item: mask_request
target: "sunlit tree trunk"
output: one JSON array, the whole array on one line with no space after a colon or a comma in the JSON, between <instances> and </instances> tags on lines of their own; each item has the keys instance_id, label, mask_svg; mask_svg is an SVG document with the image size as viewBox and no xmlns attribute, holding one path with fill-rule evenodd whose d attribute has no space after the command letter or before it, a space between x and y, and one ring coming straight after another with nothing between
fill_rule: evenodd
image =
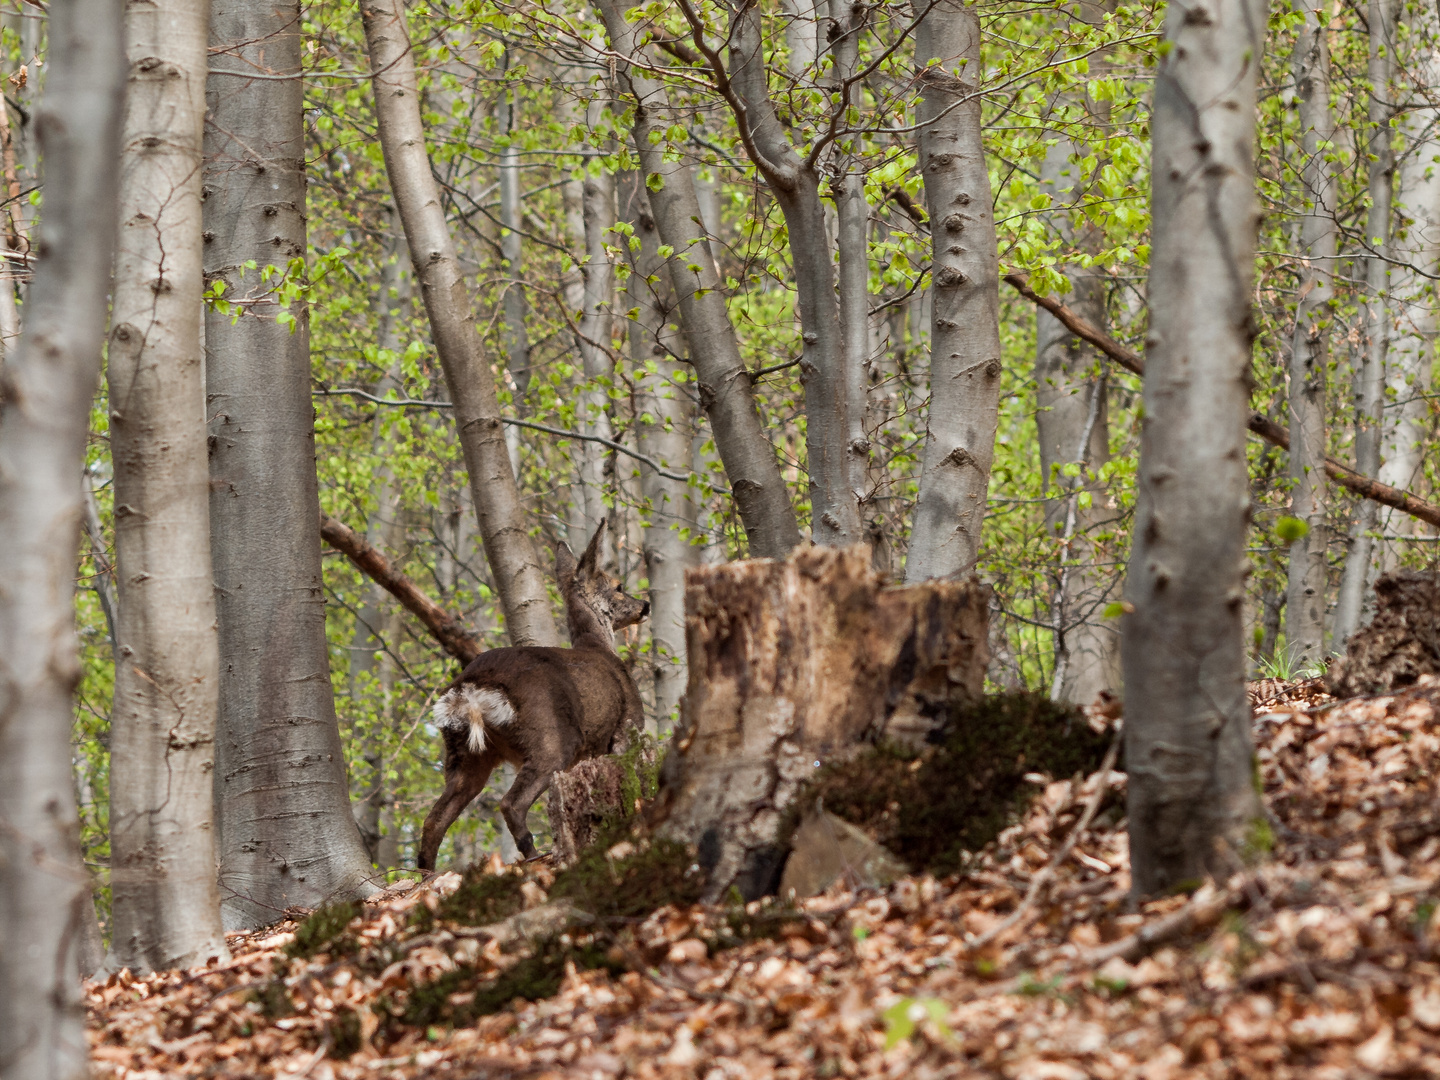
<instances>
[{"instance_id":1,"label":"sunlit tree trunk","mask_svg":"<svg viewBox=\"0 0 1440 1080\"><path fill-rule=\"evenodd\" d=\"M586 387L583 397L583 412L580 427L583 434L608 439L612 436L609 389L614 366L611 353L612 305L615 271L607 248L615 218L615 186L613 174L603 172L586 178L583 189L583 232L586 256L583 265L583 306L579 322L579 344ZM585 440L577 448L581 461L581 479L586 539L608 515L605 503L606 467L610 452L603 444ZM623 538L618 531L611 536L616 543Z\"/></svg>"},{"instance_id":2,"label":"sunlit tree trunk","mask_svg":"<svg viewBox=\"0 0 1440 1080\"><path fill-rule=\"evenodd\" d=\"M598 0L597 5L606 23L610 44L618 58L618 86L635 100L633 140L650 195L651 210L661 243L673 250L667 261L681 316L681 326L698 381L698 388L753 556L781 557L801 541L794 510L776 461L775 452L763 428L734 330L728 315L718 269L707 237L690 169L685 163L666 161L661 141L668 121L669 105L664 88L630 61L643 60L637 40L637 25L626 20L625 0Z\"/></svg>"},{"instance_id":3,"label":"sunlit tree trunk","mask_svg":"<svg viewBox=\"0 0 1440 1080\"><path fill-rule=\"evenodd\" d=\"M1261 808L1253 784L1242 619L1249 499L1245 446L1252 322L1250 306L1257 221L1254 173L1256 87L1267 17L1266 0L1215 0L1204 19L1187 18L1190 8L1170 7L1164 37L1169 49L1157 68L1152 135L1153 244L1148 292L1150 320L1137 507L1126 595L1133 608L1123 628L1130 847L1134 891L1145 896L1202 878L1208 870L1228 875Z\"/></svg>"},{"instance_id":4,"label":"sunlit tree trunk","mask_svg":"<svg viewBox=\"0 0 1440 1080\"><path fill-rule=\"evenodd\" d=\"M1405 110L1398 122L1405 150L1398 167L1398 197L1403 224L1392 243L1391 297L1396 321L1387 359L1387 401L1378 480L1398 488L1414 491L1423 478L1425 441L1433 430L1429 398L1437 325L1437 300L1434 276L1440 267L1440 151L1440 108L1425 106ZM1434 6L1418 5L1404 12L1409 31L1405 73L1417 83L1414 93L1421 100L1432 98L1440 84L1440 20ZM1379 571L1397 569L1406 546L1398 537L1418 533L1422 524L1388 507L1378 513L1379 532L1386 538L1379 547Z\"/></svg>"},{"instance_id":5,"label":"sunlit tree trunk","mask_svg":"<svg viewBox=\"0 0 1440 1080\"><path fill-rule=\"evenodd\" d=\"M938 0L917 11L916 56L921 94L919 152L932 235L931 394L919 489L905 578L907 582L956 576L971 569L978 560L998 416L1001 363L998 320L998 258L991 192L981 137L980 26L975 9L959 0Z\"/></svg>"},{"instance_id":6,"label":"sunlit tree trunk","mask_svg":"<svg viewBox=\"0 0 1440 1080\"><path fill-rule=\"evenodd\" d=\"M1337 240L1335 171L1328 146L1335 135L1330 103L1330 56L1324 25L1327 10L1321 0L1296 0L1295 7L1304 15L1293 58L1304 162L1302 173L1307 211L1301 223L1301 283L1292 342L1288 395L1291 433L1290 472L1294 484L1290 514L1307 525L1306 534L1290 543L1286 604L1286 646L1294 663L1309 664L1323 657L1326 604L1327 486L1323 468L1326 445L1326 406L1333 274Z\"/></svg>"},{"instance_id":7,"label":"sunlit tree trunk","mask_svg":"<svg viewBox=\"0 0 1440 1080\"><path fill-rule=\"evenodd\" d=\"M78 955L92 890L80 858L70 739L73 720L73 694L81 674L74 620L75 569L83 502L81 484L92 402L99 377L116 217L120 108L124 84L122 5L118 0L55 0L48 6L50 33L47 86L37 117L50 179L45 198L45 241L27 303L26 331L6 365L4 401L0 405L0 555L6 587L0 595L0 750L0 1074L3 1080L84 1080L88 1054L79 981Z\"/></svg>"},{"instance_id":8,"label":"sunlit tree trunk","mask_svg":"<svg viewBox=\"0 0 1440 1080\"><path fill-rule=\"evenodd\" d=\"M228 928L272 923L291 905L311 906L368 891L370 865L352 816L329 669L321 562L307 313L302 305L289 305L280 290L280 274L303 273L306 242L300 6L268 0L212 0L204 213L207 280L222 288L235 314L211 310L206 319L206 389L211 428L211 538L219 622L221 686L215 781L223 915ZM278 271L268 283L261 277L267 265Z\"/></svg>"},{"instance_id":9,"label":"sunlit tree trunk","mask_svg":"<svg viewBox=\"0 0 1440 1080\"><path fill-rule=\"evenodd\" d=\"M1113 620L1104 619L1104 608L1120 585L1102 564L1103 554L1092 535L1116 514L1104 506L1105 490L1095 476L1109 458L1108 414L1104 373L1097 352L1079 341L1047 311L1037 309L1036 418L1043 488L1048 495L1044 516L1050 539L1059 541L1059 563L1051 604L1055 656L1052 695L1058 700L1089 704L1100 691L1119 688L1119 636ZM1080 166L1070 161L1077 147L1063 136L1049 149L1040 173L1058 211L1055 227L1071 244L1077 239L1067 213L1081 197ZM1103 275L1086 267L1067 267L1072 290L1065 302L1098 328L1107 325ZM1080 243L1095 247L1088 233L1078 238Z\"/></svg>"},{"instance_id":10,"label":"sunlit tree trunk","mask_svg":"<svg viewBox=\"0 0 1440 1080\"><path fill-rule=\"evenodd\" d=\"M1364 357L1355 393L1355 469L1363 475L1377 476L1381 460L1381 435L1385 398L1385 371L1389 332L1388 289L1391 224L1395 163L1389 121L1395 110L1389 98L1392 92L1395 0L1370 0L1368 11L1369 43L1369 208L1364 239L1366 273L1365 302L1363 311ZM1378 503L1360 500L1352 526L1334 619L1333 640L1337 650L1359 628L1372 575L1373 535L1378 519Z\"/></svg>"},{"instance_id":11,"label":"sunlit tree trunk","mask_svg":"<svg viewBox=\"0 0 1440 1080\"><path fill-rule=\"evenodd\" d=\"M221 924L212 813L219 682L215 592L212 572L202 348L202 173L209 0L156 0L126 7L126 49L129 63L120 182L120 218L107 366L114 486L118 621L111 741L110 806L112 911L111 966L147 970L194 966L228 954Z\"/></svg>"},{"instance_id":12,"label":"sunlit tree trunk","mask_svg":"<svg viewBox=\"0 0 1440 1080\"><path fill-rule=\"evenodd\" d=\"M365 0L361 10L371 62L380 141L454 410L480 529L513 644L556 645L559 639L549 601L546 570L531 539L503 433L493 376L484 356L466 284L460 270L426 148L414 60L399 0Z\"/></svg>"},{"instance_id":13,"label":"sunlit tree trunk","mask_svg":"<svg viewBox=\"0 0 1440 1080\"><path fill-rule=\"evenodd\" d=\"M527 397L530 379L530 346L526 322L528 306L523 277L521 223L522 216L520 156L515 141L516 107L510 96L505 94L497 107L497 126L509 139L499 152L498 180L501 233L499 245L505 278L502 301L503 333L507 369L512 382L515 413L522 417L528 415ZM519 430L508 426L505 435L514 471L519 475Z\"/></svg>"},{"instance_id":14,"label":"sunlit tree trunk","mask_svg":"<svg viewBox=\"0 0 1440 1080\"><path fill-rule=\"evenodd\" d=\"M622 214L631 226L629 268L625 306L631 315L628 327L628 348L636 383L636 428L641 452L680 476L688 472L693 420L683 366L670 355L669 313L670 289L658 251L659 241L640 175L632 173L623 189ZM640 476L644 510L644 557L648 576L656 725L663 730L671 724L685 688L686 670L684 607L684 580L686 568L696 564L698 551L684 533L692 515L687 484L641 465Z\"/></svg>"}]
</instances>

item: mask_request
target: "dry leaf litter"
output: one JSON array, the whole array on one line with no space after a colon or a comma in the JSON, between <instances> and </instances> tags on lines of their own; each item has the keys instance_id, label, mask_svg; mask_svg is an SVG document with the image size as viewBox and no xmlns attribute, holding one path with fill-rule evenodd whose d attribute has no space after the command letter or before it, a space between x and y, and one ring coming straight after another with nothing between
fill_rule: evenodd
<instances>
[{"instance_id":1,"label":"dry leaf litter","mask_svg":"<svg viewBox=\"0 0 1440 1080\"><path fill-rule=\"evenodd\" d=\"M324 952L294 957L297 922L229 939L235 959L203 969L136 978L125 972L86 985L95 1076L120 1080L194 1076L316 1078L422 1077L729 1078L770 1077L998 1077L1022 1079L1440 1076L1440 818L1434 780L1440 759L1440 679L1428 676L1396 694L1332 702L1319 681L1253 684L1254 731L1269 814L1228 880L1132 908L1129 893L1123 774L1107 769L1081 780L1035 777L1029 811L954 878L907 877L884 891L831 892L795 907L752 905L745 911L668 907L618 927L578 924L571 905L547 901L547 870L527 870L526 911L488 929L457 925L433 914L461 881L453 872L419 886L403 882L365 904ZM568 949L546 998L482 1004L536 953ZM534 944L571 920L565 936Z\"/></svg>"}]
</instances>

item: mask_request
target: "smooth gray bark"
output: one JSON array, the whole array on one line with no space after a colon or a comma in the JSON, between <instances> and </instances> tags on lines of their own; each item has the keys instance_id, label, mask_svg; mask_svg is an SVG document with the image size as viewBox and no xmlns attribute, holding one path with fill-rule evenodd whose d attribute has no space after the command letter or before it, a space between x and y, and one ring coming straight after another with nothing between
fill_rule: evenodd
<instances>
[{"instance_id":1,"label":"smooth gray bark","mask_svg":"<svg viewBox=\"0 0 1440 1080\"><path fill-rule=\"evenodd\" d=\"M1327 39L1321 28L1327 10L1321 0L1295 0L1295 9L1304 14L1293 58L1304 164L1302 174L1307 210L1301 222L1301 279L1289 372L1290 474L1294 484L1290 515L1306 523L1308 533L1290 544L1286 603L1286 648L1295 664L1310 664L1323 658L1326 604L1327 486L1323 465L1326 448L1326 407L1334 265L1337 243L1335 170L1328 147L1335 135L1330 102L1330 57Z\"/></svg>"},{"instance_id":2,"label":"smooth gray bark","mask_svg":"<svg viewBox=\"0 0 1440 1080\"><path fill-rule=\"evenodd\" d=\"M1116 515L1104 505L1105 493L1095 474L1109 459L1108 412L1102 359L1046 311L1037 308L1036 415L1043 489L1048 496L1044 514L1048 533L1061 541L1059 569L1051 606L1055 658L1052 697L1087 705L1103 690L1116 690L1120 683L1118 634L1113 622L1102 615L1106 605L1120 589L1115 575L1101 563L1105 556L1091 536ZM1048 150L1040 175L1059 210L1054 224L1069 243L1094 246L1088 233L1077 238L1066 211L1080 199L1079 166L1071 163L1075 145L1062 136ZM1077 265L1064 268L1072 289L1066 303L1098 328L1107 325L1103 274ZM1065 476L1065 467L1080 469L1076 476ZM1082 506L1081 493L1088 494L1089 506Z\"/></svg>"},{"instance_id":3,"label":"smooth gray bark","mask_svg":"<svg viewBox=\"0 0 1440 1080\"><path fill-rule=\"evenodd\" d=\"M0 597L0 882L0 1077L4 1080L83 1080L88 1054L79 978L79 958L92 890L80 857L71 746L73 695L81 674L74 620L75 565L83 503L81 483L92 403L99 376L115 230L121 97L123 92L122 5L118 0L56 0L48 6L50 35L47 87L36 116L50 179L37 244L39 262L27 305L25 333L6 364L0 414L0 551L6 586Z\"/></svg>"},{"instance_id":4,"label":"smooth gray bark","mask_svg":"<svg viewBox=\"0 0 1440 1080\"><path fill-rule=\"evenodd\" d=\"M610 350L613 319L614 267L607 246L609 231L616 223L614 174L602 173L585 179L583 190L583 235L586 256L582 265L583 282L582 309L578 326L579 346L586 389L582 397L583 412L579 426L582 434L607 439L612 437L609 390L614 364ZM580 442L581 484L587 537L608 517L605 502L607 448L595 442ZM612 536L616 543L622 538L618 530Z\"/></svg>"},{"instance_id":5,"label":"smooth gray bark","mask_svg":"<svg viewBox=\"0 0 1440 1080\"><path fill-rule=\"evenodd\" d=\"M931 395L921 473L905 579L908 583L968 573L978 559L997 426L1001 367L998 319L998 255L990 185L981 136L980 27L975 9L957 0L937 0L923 11L917 3L915 46L921 93L919 155L932 234Z\"/></svg>"},{"instance_id":6,"label":"smooth gray bark","mask_svg":"<svg viewBox=\"0 0 1440 1080\"><path fill-rule=\"evenodd\" d=\"M506 281L502 302L507 367L515 385L514 396L517 415L527 415L525 400L530 380L529 357L530 348L526 323L528 305L523 283L521 222L522 214L520 182L521 166L518 148L510 141L501 149L498 169L499 213L502 230L500 248ZM497 122L503 133L513 139L515 130L515 107L507 95L497 107Z\"/></svg>"},{"instance_id":7,"label":"smooth gray bark","mask_svg":"<svg viewBox=\"0 0 1440 1080\"><path fill-rule=\"evenodd\" d=\"M632 183L626 186L622 211L631 226L630 269L625 306L631 313L628 329L628 348L636 383L636 430L640 452L679 473L688 468L691 454L692 407L683 382L683 366L670 355L668 324L670 293L658 251L659 238L643 187L643 177L632 173ZM687 567L698 564L698 549L689 542L684 532L693 518L687 485L642 466L640 478L645 517L643 544L651 607L649 618L655 702L654 722L662 732L672 724L687 681L683 585Z\"/></svg>"},{"instance_id":8,"label":"smooth gray bark","mask_svg":"<svg viewBox=\"0 0 1440 1080\"><path fill-rule=\"evenodd\" d=\"M1397 121L1405 150L1398 167L1397 198L1404 226L1392 241L1391 299L1395 322L1387 358L1387 394L1378 480L1395 487L1411 491L1423 480L1424 444L1432 429L1429 397L1437 324L1437 312L1434 276L1440 264L1440 139L1437 135L1440 107L1421 105L1406 110ZM1405 74L1416 83L1412 93L1419 101L1431 100L1440 86L1440 19L1434 5L1416 5L1403 13L1409 32ZM1406 544L1400 537L1420 532L1422 524L1393 509L1383 508L1378 513L1378 531L1382 537L1377 568L1383 573L1399 568Z\"/></svg>"},{"instance_id":9,"label":"smooth gray bark","mask_svg":"<svg viewBox=\"0 0 1440 1080\"><path fill-rule=\"evenodd\" d=\"M820 187L822 162L812 153L803 156L792 143L769 95L759 7L751 3L731 6L729 79L742 102L731 102L747 151L781 210L786 224L802 332L801 376L805 397L807 467L811 502L811 539L821 545L846 546L862 540L857 493L866 449L862 440L852 447L852 412L863 416L864 396L851 400L852 386L864 385L846 376L847 343L836 286L834 256ZM855 348L863 354L869 339L864 332ZM851 207L849 226L853 231L855 210ZM858 26L847 31L858 35Z\"/></svg>"},{"instance_id":10,"label":"smooth gray bark","mask_svg":"<svg viewBox=\"0 0 1440 1080\"><path fill-rule=\"evenodd\" d=\"M211 536L219 624L221 684L215 784L223 918L227 928L265 925L294 905L307 906L365 894L370 865L352 817L330 676L321 563L308 327L304 307L287 310L262 273L267 264L283 271L306 255L304 144L300 4L267 0L212 0L204 209L206 279L225 284L225 299L244 306L240 319L213 309L206 315L206 393L211 424Z\"/></svg>"},{"instance_id":11,"label":"smooth gray bark","mask_svg":"<svg viewBox=\"0 0 1440 1080\"><path fill-rule=\"evenodd\" d=\"M1389 323L1387 296L1395 161L1389 122L1394 110L1391 99L1394 67L1394 32L1395 0L1370 0L1368 11L1369 39L1369 190L1370 204L1366 224L1366 285L1363 312L1364 359L1355 387L1355 469L1363 475L1376 476L1380 467ZM1339 650L1360 625L1372 576L1373 535L1378 519L1378 504L1364 499L1358 503L1352 526L1333 624L1333 646Z\"/></svg>"},{"instance_id":12,"label":"smooth gray bark","mask_svg":"<svg viewBox=\"0 0 1440 1080\"><path fill-rule=\"evenodd\" d=\"M814 65L819 55L819 28L815 0L780 0L785 20L784 35L787 47L786 68L790 75L798 80Z\"/></svg>"},{"instance_id":13,"label":"smooth gray bark","mask_svg":"<svg viewBox=\"0 0 1440 1080\"><path fill-rule=\"evenodd\" d=\"M215 731L219 701L219 664L212 564L201 329L203 280L202 193L209 0L153 0L126 6L125 43L129 68L122 145L120 212L107 366L114 487L118 627L111 733L110 814L112 910L111 967L141 971L195 966L229 955L221 925L213 821Z\"/></svg>"},{"instance_id":14,"label":"smooth gray bark","mask_svg":"<svg viewBox=\"0 0 1440 1080\"><path fill-rule=\"evenodd\" d=\"M1245 446L1252 324L1250 306L1257 221L1254 174L1256 87L1267 17L1266 0L1213 0L1204 19L1187 17L1194 9L1172 5L1166 17L1165 40L1171 47L1157 68L1152 135L1153 242L1148 292L1150 311L1138 497L1126 596L1133 608L1123 627L1130 852L1134 892L1147 896L1214 873L1230 874L1262 807L1254 788L1242 621L1249 499Z\"/></svg>"},{"instance_id":15,"label":"smooth gray bark","mask_svg":"<svg viewBox=\"0 0 1440 1080\"><path fill-rule=\"evenodd\" d=\"M770 442L764 431L734 329L728 315L718 270L702 220L691 172L683 162L666 162L662 143L670 108L664 88L630 60L643 60L637 25L626 20L627 0L601 0L596 4L606 23L611 48L616 52L618 85L634 102L633 139L649 192L651 210L661 243L673 249L667 261L678 304L689 357L695 369L701 399L746 532L751 557L781 558L801 541L795 515Z\"/></svg>"},{"instance_id":16,"label":"smooth gray bark","mask_svg":"<svg viewBox=\"0 0 1440 1080\"><path fill-rule=\"evenodd\" d=\"M429 161L418 96L416 71L401 3L396 0L364 0L361 11L370 56L380 142L451 399L481 534L513 644L554 646L560 642L548 597L547 572L526 527L525 515L504 437L493 377L484 356L468 292Z\"/></svg>"}]
</instances>

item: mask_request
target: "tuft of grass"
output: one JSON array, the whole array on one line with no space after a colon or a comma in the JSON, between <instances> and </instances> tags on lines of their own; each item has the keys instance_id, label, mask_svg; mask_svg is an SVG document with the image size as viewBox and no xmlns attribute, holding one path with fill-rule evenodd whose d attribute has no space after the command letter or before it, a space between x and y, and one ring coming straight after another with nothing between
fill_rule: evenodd
<instances>
[{"instance_id":1,"label":"tuft of grass","mask_svg":"<svg viewBox=\"0 0 1440 1080\"><path fill-rule=\"evenodd\" d=\"M360 946L356 938L345 933L350 923L363 913L363 905L357 900L319 907L297 926L293 941L285 947L286 956L307 960L324 950L338 956L354 952Z\"/></svg>"},{"instance_id":2,"label":"tuft of grass","mask_svg":"<svg viewBox=\"0 0 1440 1080\"><path fill-rule=\"evenodd\" d=\"M964 853L981 849L1013 819L1030 792L1024 776L1030 772L1065 777L1099 768L1112 736L1094 733L1075 708L1050 701L1046 696L1029 692L992 695L954 712L936 737L936 744L919 752L887 742L819 770L792 805L792 828L802 810L821 798L826 809L863 829L913 867L941 874L959 870Z\"/></svg>"}]
</instances>

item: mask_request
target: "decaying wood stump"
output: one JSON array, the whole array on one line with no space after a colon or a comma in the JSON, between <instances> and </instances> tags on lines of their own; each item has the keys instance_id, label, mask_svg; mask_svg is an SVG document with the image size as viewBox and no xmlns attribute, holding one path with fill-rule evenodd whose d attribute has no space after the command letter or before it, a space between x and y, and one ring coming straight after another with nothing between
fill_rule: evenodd
<instances>
[{"instance_id":1,"label":"decaying wood stump","mask_svg":"<svg viewBox=\"0 0 1440 1080\"><path fill-rule=\"evenodd\" d=\"M1421 675L1440 674L1440 575L1433 571L1401 571L1382 576L1376 583L1377 607L1374 619L1349 639L1345 655L1333 664L1326 681L1331 693L1338 697L1391 693L1415 682Z\"/></svg>"},{"instance_id":2,"label":"decaying wood stump","mask_svg":"<svg viewBox=\"0 0 1440 1080\"><path fill-rule=\"evenodd\" d=\"M720 898L734 885L747 900L774 890L785 854L776 841L785 809L819 762L881 737L920 742L959 704L980 697L987 660L988 589L975 581L938 581L902 588L885 588L871 568L867 549L812 548L795 550L785 561L757 560L691 569L686 577L686 622L689 682L675 745L666 763L654 815L664 833L697 845L710 899Z\"/></svg>"},{"instance_id":3,"label":"decaying wood stump","mask_svg":"<svg viewBox=\"0 0 1440 1080\"><path fill-rule=\"evenodd\" d=\"M554 862L557 867L567 866L574 862L579 853L597 839L607 823L632 817L640 808L636 800L652 796L659 746L655 740L629 726L618 741L615 754L583 760L568 770L555 773L548 791L547 810L552 833Z\"/></svg>"}]
</instances>

